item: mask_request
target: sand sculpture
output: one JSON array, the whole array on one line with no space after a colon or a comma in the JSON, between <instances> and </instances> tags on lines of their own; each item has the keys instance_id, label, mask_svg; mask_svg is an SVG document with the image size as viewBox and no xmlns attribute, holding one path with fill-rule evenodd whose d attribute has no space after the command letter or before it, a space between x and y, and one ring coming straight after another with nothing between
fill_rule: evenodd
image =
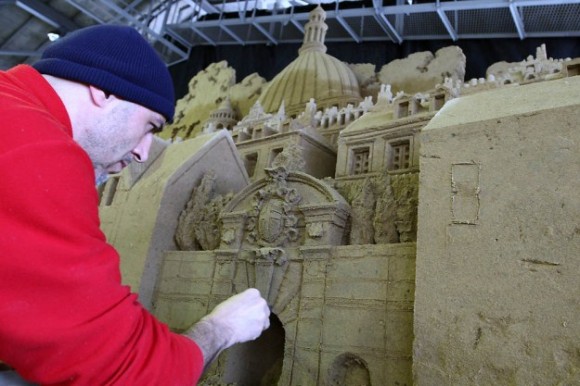
<instances>
[{"instance_id":1,"label":"sand sculpture","mask_svg":"<svg viewBox=\"0 0 580 386\"><path fill-rule=\"evenodd\" d=\"M578 280L580 243L578 222L580 206L576 191L580 186L579 129L580 75L551 81L535 82L523 86L505 87L460 98L441 111L422 129L419 198L414 334L414 382L419 385L460 384L490 385L575 384L579 382L579 347L580 327L575 321L579 311L577 294L580 289Z\"/></svg>"},{"instance_id":2,"label":"sand sculpture","mask_svg":"<svg viewBox=\"0 0 580 386\"><path fill-rule=\"evenodd\" d=\"M368 65L341 66L338 74L346 74L346 95L319 100L303 89L284 88L276 80L262 88L246 78L247 89L233 83L233 74L223 62L211 67L189 83L222 85L210 99L202 120L190 115L204 100L184 98L179 105L175 124L165 136L191 131L179 142L156 140L152 159L139 168L133 167L110 180L101 193L101 212L104 232L121 253L124 281L140 293L141 302L177 332L184 330L230 295L251 286L260 289L272 308L271 328L258 340L226 350L205 376L201 385L315 385L574 384L580 373L578 310L580 241L577 220L580 216L579 185L580 60L552 60L543 47L525 61L493 69L485 79L463 80L465 59L455 46L432 55L421 53L408 60L424 63L417 89L373 83L383 77L408 85L409 75L397 77L394 64L373 75ZM300 79L304 54L332 63L337 59L324 58L324 13L318 6L313 12L300 56L277 79ZM277 89L276 104L265 98Z\"/></svg>"}]
</instances>

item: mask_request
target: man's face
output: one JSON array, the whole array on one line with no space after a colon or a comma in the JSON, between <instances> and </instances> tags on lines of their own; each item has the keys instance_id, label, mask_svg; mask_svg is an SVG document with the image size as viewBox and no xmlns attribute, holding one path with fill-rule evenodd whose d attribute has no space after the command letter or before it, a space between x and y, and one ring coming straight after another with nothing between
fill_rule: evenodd
<instances>
[{"instance_id":1,"label":"man's face","mask_svg":"<svg viewBox=\"0 0 580 386\"><path fill-rule=\"evenodd\" d=\"M160 131L165 121L163 116L144 107L121 99L116 99L108 112L97 119L89 122L82 135L75 139L88 154L92 161L96 176L97 185L104 183L110 174L118 173L133 161L143 162L147 160L154 133Z\"/></svg>"}]
</instances>

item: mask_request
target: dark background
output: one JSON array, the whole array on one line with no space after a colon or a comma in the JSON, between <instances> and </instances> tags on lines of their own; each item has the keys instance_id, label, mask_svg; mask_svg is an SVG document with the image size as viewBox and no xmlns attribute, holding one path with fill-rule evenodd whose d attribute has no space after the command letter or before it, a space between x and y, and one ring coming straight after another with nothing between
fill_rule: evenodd
<instances>
[{"instance_id":1,"label":"dark background","mask_svg":"<svg viewBox=\"0 0 580 386\"><path fill-rule=\"evenodd\" d=\"M428 51L434 52L443 47L454 45L461 47L467 59L465 81L474 78L485 77L485 71L492 64L500 61L515 62L521 61L530 55L535 56L537 47L545 42L548 56L556 59L569 57L571 58L580 57L580 38L531 38L523 40L515 39L468 39L455 41L449 40L439 40L405 41L401 44L395 44L390 41L357 43L326 43L328 54L348 63L375 63L377 72L386 64L396 59L402 59L415 52ZM186 94L189 80L212 63L226 60L230 66L236 70L236 81L240 82L245 77L255 72L269 81L297 57L301 43L296 44L232 46L198 46L193 48L189 59L170 68L176 87L176 95L178 99Z\"/></svg>"}]
</instances>

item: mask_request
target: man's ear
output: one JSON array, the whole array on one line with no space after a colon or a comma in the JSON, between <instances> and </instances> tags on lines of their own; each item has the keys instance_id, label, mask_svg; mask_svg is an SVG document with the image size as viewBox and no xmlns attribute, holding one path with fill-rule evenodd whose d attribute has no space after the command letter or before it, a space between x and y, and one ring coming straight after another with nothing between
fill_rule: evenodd
<instances>
[{"instance_id":1,"label":"man's ear","mask_svg":"<svg viewBox=\"0 0 580 386\"><path fill-rule=\"evenodd\" d=\"M94 86L90 85L89 86L89 92L91 99L95 105L100 106L98 107L103 107L109 103L114 99L114 96Z\"/></svg>"}]
</instances>

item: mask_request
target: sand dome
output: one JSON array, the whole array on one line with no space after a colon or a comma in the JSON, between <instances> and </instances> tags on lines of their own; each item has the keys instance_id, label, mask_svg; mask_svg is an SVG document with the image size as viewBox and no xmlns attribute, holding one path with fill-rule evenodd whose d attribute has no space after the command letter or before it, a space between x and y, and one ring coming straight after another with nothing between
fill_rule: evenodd
<instances>
[{"instance_id":1,"label":"sand dome","mask_svg":"<svg viewBox=\"0 0 580 386\"><path fill-rule=\"evenodd\" d=\"M326 16L324 10L319 6L310 12L309 21L305 26L305 35L303 44L299 51L299 56L272 80L259 99L266 112L276 112L284 101L287 116L296 115L304 110L307 102L314 98L319 109L335 106L339 108L345 107L349 103L357 105L361 100L359 85L356 76L347 64L327 54L324 39L328 27L324 21Z\"/></svg>"}]
</instances>

